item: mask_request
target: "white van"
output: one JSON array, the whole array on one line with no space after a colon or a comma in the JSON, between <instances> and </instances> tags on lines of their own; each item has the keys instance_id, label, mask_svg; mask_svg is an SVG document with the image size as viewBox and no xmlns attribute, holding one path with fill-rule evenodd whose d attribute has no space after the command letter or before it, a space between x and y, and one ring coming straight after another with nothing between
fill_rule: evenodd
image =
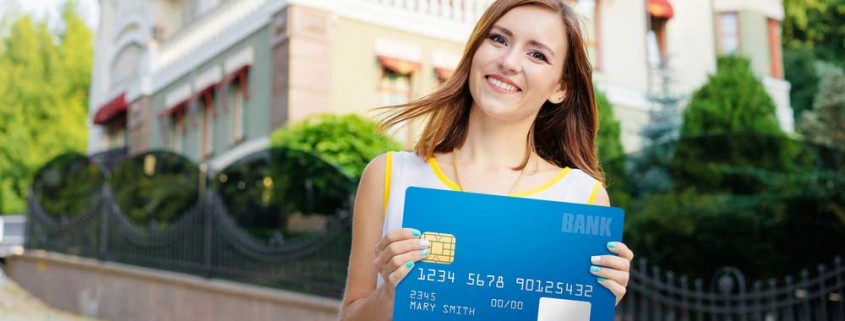
<instances>
[{"instance_id":1,"label":"white van","mask_svg":"<svg viewBox=\"0 0 845 321\"><path fill-rule=\"evenodd\" d=\"M13 255L20 255L24 253L24 243L25 231L26 217L22 215L0 215L0 257L5 257Z\"/></svg>"}]
</instances>

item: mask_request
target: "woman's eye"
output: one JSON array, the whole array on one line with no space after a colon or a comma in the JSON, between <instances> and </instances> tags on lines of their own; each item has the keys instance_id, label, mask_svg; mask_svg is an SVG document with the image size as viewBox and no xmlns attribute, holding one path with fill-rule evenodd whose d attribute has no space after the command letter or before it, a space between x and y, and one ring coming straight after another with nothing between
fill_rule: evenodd
<instances>
[{"instance_id":1,"label":"woman's eye","mask_svg":"<svg viewBox=\"0 0 845 321\"><path fill-rule=\"evenodd\" d=\"M500 35L494 34L490 36L489 35L489 39L497 43L504 44L506 44L506 42L505 38Z\"/></svg>"},{"instance_id":2,"label":"woman's eye","mask_svg":"<svg viewBox=\"0 0 845 321\"><path fill-rule=\"evenodd\" d=\"M532 58L536 59L546 62L548 61L545 54L538 52L535 51L530 54Z\"/></svg>"}]
</instances>

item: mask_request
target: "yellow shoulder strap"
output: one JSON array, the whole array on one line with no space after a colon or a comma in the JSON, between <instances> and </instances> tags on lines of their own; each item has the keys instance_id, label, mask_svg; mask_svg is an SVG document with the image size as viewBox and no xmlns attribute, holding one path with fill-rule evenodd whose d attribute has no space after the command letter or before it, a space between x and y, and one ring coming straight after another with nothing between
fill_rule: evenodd
<instances>
[{"instance_id":1,"label":"yellow shoulder strap","mask_svg":"<svg viewBox=\"0 0 845 321\"><path fill-rule=\"evenodd\" d=\"M384 206L385 215L387 215L387 207L389 199L391 182L392 166L392 160L393 152L388 152L386 155L385 176L384 183L384 196L383 198L384 202L383 206Z\"/></svg>"},{"instance_id":2,"label":"yellow shoulder strap","mask_svg":"<svg viewBox=\"0 0 845 321\"><path fill-rule=\"evenodd\" d=\"M597 197L599 191L603 184L599 181L596 181L593 187L589 198L587 204L592 205L595 201Z\"/></svg>"}]
</instances>

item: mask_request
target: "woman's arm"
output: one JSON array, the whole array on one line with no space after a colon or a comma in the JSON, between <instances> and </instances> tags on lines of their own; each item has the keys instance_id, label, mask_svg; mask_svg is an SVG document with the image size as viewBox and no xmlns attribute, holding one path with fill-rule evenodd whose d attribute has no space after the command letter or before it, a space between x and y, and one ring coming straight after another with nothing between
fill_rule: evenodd
<instances>
[{"instance_id":1,"label":"woman's arm","mask_svg":"<svg viewBox=\"0 0 845 321\"><path fill-rule=\"evenodd\" d=\"M352 238L347 284L340 315L340 320L349 320L385 321L391 320L396 286L408 273L413 266L413 262L420 260L427 252L428 244L418 239L420 232L410 229L399 229L391 231L382 238L382 232L385 214L384 201L385 155L381 155L370 162L363 172L356 197L353 213ZM382 286L377 287L377 273L386 280Z\"/></svg>"},{"instance_id":2,"label":"woman's arm","mask_svg":"<svg viewBox=\"0 0 845 321\"><path fill-rule=\"evenodd\" d=\"M341 320L388 320L389 314L385 302L393 302L392 298L386 298L383 289L376 291L376 284L377 272L374 265L376 245L381 236L385 213L384 204L385 155L381 155L370 162L363 172L358 188L353 209L352 240L348 272L348 277L341 312Z\"/></svg>"}]
</instances>

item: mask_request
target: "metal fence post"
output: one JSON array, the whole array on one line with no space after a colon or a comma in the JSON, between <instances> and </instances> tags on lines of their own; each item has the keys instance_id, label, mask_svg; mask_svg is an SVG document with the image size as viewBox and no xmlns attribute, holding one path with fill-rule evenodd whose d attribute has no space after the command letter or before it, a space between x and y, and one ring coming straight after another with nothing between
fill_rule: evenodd
<instances>
[{"instance_id":1,"label":"metal fence post","mask_svg":"<svg viewBox=\"0 0 845 321\"><path fill-rule=\"evenodd\" d=\"M100 201L98 212L99 212L99 233L98 241L99 243L97 256L99 260L104 261L108 260L108 256L107 254L108 248L107 243L109 239L108 236L108 216L109 206L106 204L111 204L112 200L111 195L109 192L108 183L104 183L102 189L102 197Z\"/></svg>"},{"instance_id":2,"label":"metal fence post","mask_svg":"<svg viewBox=\"0 0 845 321\"><path fill-rule=\"evenodd\" d=\"M209 278L213 276L212 262L213 248L212 244L213 222L213 209L210 205L206 193L206 187L207 163L199 164L199 183L198 196L200 199L201 208L203 216L204 228L203 246L204 250L203 259L203 273L205 277Z\"/></svg>"}]
</instances>

